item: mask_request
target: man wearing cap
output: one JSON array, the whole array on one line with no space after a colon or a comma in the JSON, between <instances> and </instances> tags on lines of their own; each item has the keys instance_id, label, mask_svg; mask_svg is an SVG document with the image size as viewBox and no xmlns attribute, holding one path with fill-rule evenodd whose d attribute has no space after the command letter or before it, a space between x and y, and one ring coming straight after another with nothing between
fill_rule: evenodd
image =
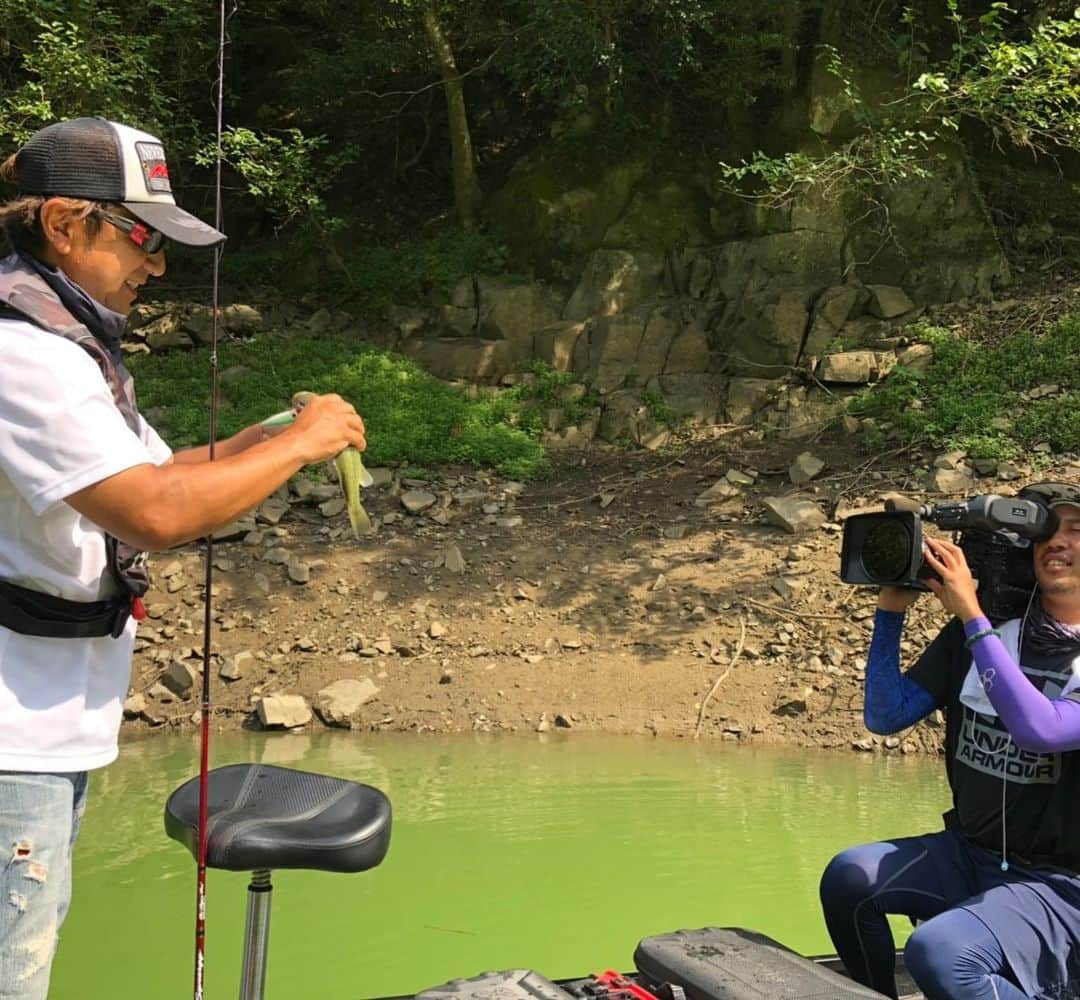
<instances>
[{"instance_id":1,"label":"man wearing cap","mask_svg":"<svg viewBox=\"0 0 1080 1000\"><path fill-rule=\"evenodd\" d=\"M1080 692L1080 488L1066 483L1042 483L1022 489L1020 496L1051 507L1050 535L1032 545L1034 589L1022 615L993 628L980 603L974 580L959 545L927 538L924 559L939 578L927 582L945 609L954 616L909 671L901 674L899 662L904 613L920 592L885 586L880 595L867 668L865 718L871 731L888 735L908 728L938 708L946 711L946 766L953 799L943 832L852 847L832 859L821 880L821 899L832 942L855 980L895 998L894 943L885 915L902 914L921 921L905 946L906 965L928 1000L1018 1000L1022 997L1072 997L1080 995Z\"/></svg>"},{"instance_id":2,"label":"man wearing cap","mask_svg":"<svg viewBox=\"0 0 1080 1000\"><path fill-rule=\"evenodd\" d=\"M0 206L0 228L14 252L0 259L0 587L0 851L0 999L39 1000L47 995L51 959L71 894L71 856L86 798L87 772L114 760L123 700L127 693L135 628L148 582L145 554L197 539L254 507L306 464L334 456L348 445L365 448L363 423L351 405L336 396L314 397L293 426L272 437L256 425L217 445L213 464L206 448L173 454L140 414L119 347L125 319L145 282L164 273L166 241L210 248L226 237L175 205L162 143L147 133L98 118L81 118L44 127L0 167L0 179L14 185L16 196Z\"/></svg>"}]
</instances>

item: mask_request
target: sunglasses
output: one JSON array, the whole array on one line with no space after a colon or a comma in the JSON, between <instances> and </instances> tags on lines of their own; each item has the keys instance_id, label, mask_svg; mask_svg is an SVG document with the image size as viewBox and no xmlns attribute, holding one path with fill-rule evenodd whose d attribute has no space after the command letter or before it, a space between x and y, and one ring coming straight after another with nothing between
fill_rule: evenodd
<instances>
[{"instance_id":1,"label":"sunglasses","mask_svg":"<svg viewBox=\"0 0 1080 1000\"><path fill-rule=\"evenodd\" d=\"M147 254L155 254L164 248L167 242L167 237L161 232L150 227L138 220L116 214L103 209L95 209L96 214L127 234L128 238Z\"/></svg>"}]
</instances>

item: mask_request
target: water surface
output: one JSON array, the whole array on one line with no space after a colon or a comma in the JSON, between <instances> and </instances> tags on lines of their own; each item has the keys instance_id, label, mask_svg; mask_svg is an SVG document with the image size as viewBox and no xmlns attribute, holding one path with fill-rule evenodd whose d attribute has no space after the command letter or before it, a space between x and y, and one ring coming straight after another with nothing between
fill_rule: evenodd
<instances>
[{"instance_id":1,"label":"water surface","mask_svg":"<svg viewBox=\"0 0 1080 1000\"><path fill-rule=\"evenodd\" d=\"M638 938L683 927L737 925L755 928L809 954L830 951L816 901L819 874L834 852L852 843L937 829L948 798L943 769L938 761L575 734L535 737L417 737L326 732L300 735L231 734L214 737L213 765L256 760L373 783L394 803L394 826L389 856L380 868L357 876L291 871L275 874L268 998L360 998L409 992L492 968L532 967L555 979L613 966L628 968ZM162 811L168 792L195 773L199 753L195 737L163 737L126 744L117 763L97 774L76 858L75 896L54 970L52 997L121 1000L191 996L195 867L188 853L163 834ZM207 1000L237 997L247 878L243 874L209 873Z\"/></svg>"}]
</instances>

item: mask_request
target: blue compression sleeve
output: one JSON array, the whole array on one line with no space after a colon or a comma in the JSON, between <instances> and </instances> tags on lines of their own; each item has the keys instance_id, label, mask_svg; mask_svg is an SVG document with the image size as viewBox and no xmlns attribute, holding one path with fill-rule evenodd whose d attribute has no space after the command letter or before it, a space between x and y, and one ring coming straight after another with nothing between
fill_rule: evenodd
<instances>
[{"instance_id":1,"label":"blue compression sleeve","mask_svg":"<svg viewBox=\"0 0 1080 1000\"><path fill-rule=\"evenodd\" d=\"M899 648L904 619L903 612L891 612L878 609L876 613L867 666L864 705L864 721L867 729L878 734L891 734L913 725L937 707L934 697L915 681L900 672L899 661Z\"/></svg>"},{"instance_id":2,"label":"blue compression sleeve","mask_svg":"<svg viewBox=\"0 0 1080 1000\"><path fill-rule=\"evenodd\" d=\"M1017 746L1026 751L1051 752L1080 749L1080 703L1070 698L1049 699L1033 686L996 634L986 634L971 646L973 658L986 694ZM965 634L969 637L990 631L990 622L983 616L965 623Z\"/></svg>"}]
</instances>

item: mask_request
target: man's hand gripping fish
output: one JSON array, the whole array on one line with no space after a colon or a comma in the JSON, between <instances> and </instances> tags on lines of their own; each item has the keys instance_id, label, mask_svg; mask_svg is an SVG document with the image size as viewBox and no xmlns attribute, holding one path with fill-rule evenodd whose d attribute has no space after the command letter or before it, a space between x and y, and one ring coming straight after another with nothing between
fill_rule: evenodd
<instances>
[{"instance_id":1,"label":"man's hand gripping fish","mask_svg":"<svg viewBox=\"0 0 1080 1000\"><path fill-rule=\"evenodd\" d=\"M356 448L349 446L335 457L334 462L340 484L346 497L347 509L354 536L358 539L374 530L361 502L362 488L373 485L373 479L363 466L361 454ZM315 394L304 391L295 393L292 397L292 408L277 414L262 421L263 426L271 427L285 426L292 423L304 406Z\"/></svg>"}]
</instances>

